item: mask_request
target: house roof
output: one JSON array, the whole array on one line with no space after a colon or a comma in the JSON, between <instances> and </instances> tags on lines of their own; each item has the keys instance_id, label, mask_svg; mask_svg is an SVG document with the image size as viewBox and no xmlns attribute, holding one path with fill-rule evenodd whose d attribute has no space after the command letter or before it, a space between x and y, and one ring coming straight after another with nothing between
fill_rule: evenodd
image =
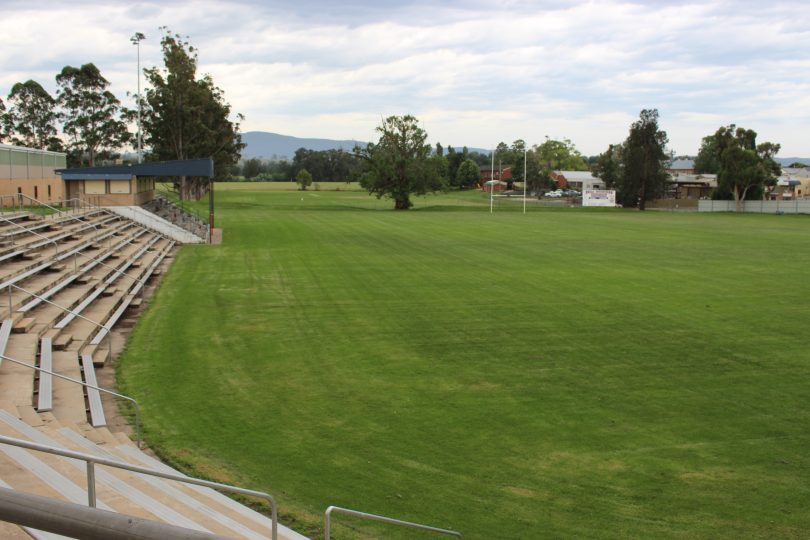
<instances>
[{"instance_id":1,"label":"house roof","mask_svg":"<svg viewBox=\"0 0 810 540\"><path fill-rule=\"evenodd\" d=\"M128 179L133 176L150 177L169 177L188 176L213 178L214 172L213 160L209 158L202 159L180 160L124 165L117 165L63 169L57 169L56 172L65 180L104 179Z\"/></svg>"},{"instance_id":2,"label":"house roof","mask_svg":"<svg viewBox=\"0 0 810 540\"><path fill-rule=\"evenodd\" d=\"M594 176L591 171L564 171L556 170L555 174L563 176L566 180L571 181L586 181L599 180L599 178Z\"/></svg>"},{"instance_id":3,"label":"house roof","mask_svg":"<svg viewBox=\"0 0 810 540\"><path fill-rule=\"evenodd\" d=\"M783 177L778 179L777 184L779 186L799 186L801 185L801 181L793 179Z\"/></svg>"},{"instance_id":4,"label":"house roof","mask_svg":"<svg viewBox=\"0 0 810 540\"><path fill-rule=\"evenodd\" d=\"M677 159L672 162L669 167L670 170L690 170L695 169L694 160L690 159Z\"/></svg>"}]
</instances>

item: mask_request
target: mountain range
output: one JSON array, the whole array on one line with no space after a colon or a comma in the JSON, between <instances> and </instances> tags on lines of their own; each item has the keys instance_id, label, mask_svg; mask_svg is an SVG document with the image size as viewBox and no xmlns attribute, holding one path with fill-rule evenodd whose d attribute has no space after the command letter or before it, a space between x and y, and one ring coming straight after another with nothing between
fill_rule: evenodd
<instances>
[{"instance_id":1,"label":"mountain range","mask_svg":"<svg viewBox=\"0 0 810 540\"><path fill-rule=\"evenodd\" d=\"M781 166L786 167L791 164L796 163L802 163L810 166L810 158L788 157L784 158L780 157L775 157L776 160Z\"/></svg>"},{"instance_id":2,"label":"mountain range","mask_svg":"<svg viewBox=\"0 0 810 540\"><path fill-rule=\"evenodd\" d=\"M301 138L269 132L259 131L250 131L242 134L242 142L247 145L242 151L242 159L256 158L272 160L281 159L292 159L299 148L303 148L320 151L334 149L341 149L345 151L351 151L355 145L366 146L366 142L354 140L337 140L318 138Z\"/></svg>"},{"instance_id":3,"label":"mountain range","mask_svg":"<svg viewBox=\"0 0 810 540\"><path fill-rule=\"evenodd\" d=\"M334 149L341 149L345 151L352 151L355 145L366 146L367 142L355 140L338 140L319 138L301 138L269 132L259 131L242 132L242 141L246 146L241 153L243 159L259 158L268 160L293 159L296 149L303 148L319 151ZM468 148L468 151L488 154L490 150L475 148ZM461 151L462 147L454 147L457 151Z\"/></svg>"},{"instance_id":4,"label":"mountain range","mask_svg":"<svg viewBox=\"0 0 810 540\"><path fill-rule=\"evenodd\" d=\"M365 146L367 142L355 140L337 140L322 138L302 138L262 131L250 131L242 134L242 141L247 145L242 151L242 159L256 158L269 160L292 159L297 149L302 148L320 151L334 149L341 149L345 151L351 151L356 145ZM777 157L776 160L784 167L796 162L804 163L810 165L810 158L788 157ZM478 148L468 148L472 151L488 154L490 150ZM462 150L458 146L457 151Z\"/></svg>"}]
</instances>

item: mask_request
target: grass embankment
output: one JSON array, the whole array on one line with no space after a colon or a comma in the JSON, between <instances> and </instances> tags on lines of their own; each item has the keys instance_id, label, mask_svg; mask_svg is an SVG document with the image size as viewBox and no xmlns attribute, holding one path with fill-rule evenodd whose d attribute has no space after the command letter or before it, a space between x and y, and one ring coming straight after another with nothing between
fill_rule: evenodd
<instances>
[{"instance_id":1,"label":"grass embankment","mask_svg":"<svg viewBox=\"0 0 810 540\"><path fill-rule=\"evenodd\" d=\"M183 248L143 319L137 325L120 366L121 386L142 402L147 439L172 460L189 462L204 474L275 493L282 511L308 524L319 523L326 505L335 504L461 530L466 538L651 537L675 538L802 537L810 536L810 324L810 298L802 289L810 258L810 222L807 217L536 209L489 213L481 192L421 198L416 211L400 212L362 193L272 192L217 185L218 224L224 228L224 245Z\"/></svg>"}]
</instances>

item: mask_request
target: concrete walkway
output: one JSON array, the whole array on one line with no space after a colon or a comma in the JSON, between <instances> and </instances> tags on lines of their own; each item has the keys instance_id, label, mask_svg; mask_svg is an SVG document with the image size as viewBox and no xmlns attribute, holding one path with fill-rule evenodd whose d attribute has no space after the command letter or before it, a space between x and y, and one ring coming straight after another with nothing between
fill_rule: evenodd
<instances>
[{"instance_id":1,"label":"concrete walkway","mask_svg":"<svg viewBox=\"0 0 810 540\"><path fill-rule=\"evenodd\" d=\"M139 223L168 237L185 244L204 243L204 240L198 236L182 228L177 226L162 218L138 206L107 206L106 209Z\"/></svg>"}]
</instances>

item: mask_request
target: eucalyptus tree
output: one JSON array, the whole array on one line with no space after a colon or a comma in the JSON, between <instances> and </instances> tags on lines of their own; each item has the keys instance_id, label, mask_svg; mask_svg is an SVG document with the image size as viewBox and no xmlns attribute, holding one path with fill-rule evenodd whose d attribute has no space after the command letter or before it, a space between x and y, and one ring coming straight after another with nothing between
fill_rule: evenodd
<instances>
[{"instance_id":1,"label":"eucalyptus tree","mask_svg":"<svg viewBox=\"0 0 810 540\"><path fill-rule=\"evenodd\" d=\"M151 87L146 90L144 98L143 124L146 137L146 144L151 150L151 158L162 160L212 157L214 161L215 179L226 179L230 173L231 167L238 162L243 145L238 123L243 117L237 114L235 120L231 120L232 113L230 104L225 101L223 90L215 85L210 75L197 76L197 49L182 38L164 28L166 33L161 40L164 62L164 68L155 67L143 70ZM199 199L209 186L206 179L188 179L184 177L177 182L179 195L185 199L191 197Z\"/></svg>"},{"instance_id":2,"label":"eucalyptus tree","mask_svg":"<svg viewBox=\"0 0 810 540\"><path fill-rule=\"evenodd\" d=\"M719 128L713 137L714 141L713 157L717 160L718 188L721 192L729 192L734 199L737 211L741 211L743 202L750 193L762 192L766 186L773 185L781 172L781 168L774 158L780 149L780 145L769 142L757 144L755 131L732 125Z\"/></svg>"},{"instance_id":3,"label":"eucalyptus tree","mask_svg":"<svg viewBox=\"0 0 810 540\"><path fill-rule=\"evenodd\" d=\"M66 65L56 77L57 87L57 101L62 109L63 132L68 138L68 149L78 163L83 163L85 155L89 166L94 166L99 152L116 150L131 139L120 102L113 93L108 90L109 83L94 64L88 63L78 68Z\"/></svg>"},{"instance_id":4,"label":"eucalyptus tree","mask_svg":"<svg viewBox=\"0 0 810 540\"><path fill-rule=\"evenodd\" d=\"M29 80L23 83L19 82L14 84L8 96L9 107L4 116L4 124L13 144L34 148L60 151L62 148L61 140L57 136L57 129L56 124L58 117L55 100L39 83L33 80Z\"/></svg>"},{"instance_id":5,"label":"eucalyptus tree","mask_svg":"<svg viewBox=\"0 0 810 540\"><path fill-rule=\"evenodd\" d=\"M622 154L623 144L610 144L607 150L598 156L592 170L594 175L598 177L604 181L606 188L612 189L618 185L620 181L622 173Z\"/></svg>"},{"instance_id":6,"label":"eucalyptus tree","mask_svg":"<svg viewBox=\"0 0 810 540\"><path fill-rule=\"evenodd\" d=\"M666 168L669 158L666 149L668 138L667 133L658 127L658 109L646 109L641 111L639 119L631 125L629 133L621 152L621 172L617 184L617 196L623 206L637 206L641 210L646 209L646 201L663 195L669 178Z\"/></svg>"}]
</instances>

